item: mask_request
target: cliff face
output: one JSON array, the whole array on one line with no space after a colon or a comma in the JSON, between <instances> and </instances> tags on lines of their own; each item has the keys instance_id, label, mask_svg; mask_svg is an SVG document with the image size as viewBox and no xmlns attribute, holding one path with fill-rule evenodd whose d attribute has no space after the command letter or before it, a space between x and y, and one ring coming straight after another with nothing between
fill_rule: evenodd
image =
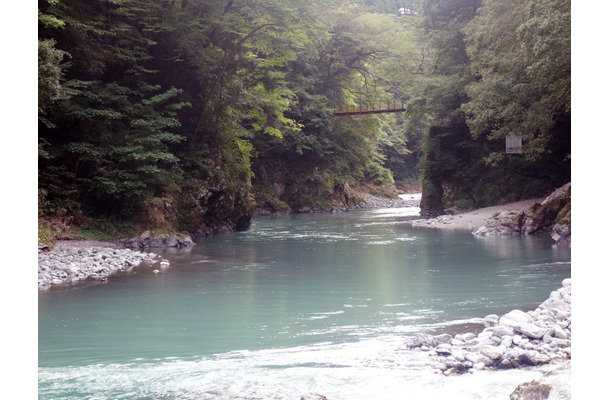
<instances>
[{"instance_id":1,"label":"cliff face","mask_svg":"<svg viewBox=\"0 0 610 400\"><path fill-rule=\"evenodd\" d=\"M540 204L536 204L527 212L521 231L524 234L535 234L539 232L544 232L553 229L556 224L570 225L571 205L571 183L568 183L556 190L550 195Z\"/></svg>"},{"instance_id":2,"label":"cliff face","mask_svg":"<svg viewBox=\"0 0 610 400\"><path fill-rule=\"evenodd\" d=\"M535 203L526 211L506 211L498 213L491 217L484 226L472 233L478 236L530 235L550 235L557 245L571 246L571 183L567 183L553 192L541 203Z\"/></svg>"},{"instance_id":3,"label":"cliff face","mask_svg":"<svg viewBox=\"0 0 610 400\"><path fill-rule=\"evenodd\" d=\"M429 181L424 183L422 189L422 196L420 204L420 216L427 218L433 218L445 214L443 203L443 189L441 184Z\"/></svg>"},{"instance_id":4,"label":"cliff face","mask_svg":"<svg viewBox=\"0 0 610 400\"><path fill-rule=\"evenodd\" d=\"M249 192L245 186L223 184L222 182L210 187L207 182L193 179L189 183L189 189L182 192L175 200L171 212L175 218L177 227L181 230L188 231L195 239L221 233L228 233L238 231L244 231L250 228L254 211L253 201Z\"/></svg>"}]
</instances>

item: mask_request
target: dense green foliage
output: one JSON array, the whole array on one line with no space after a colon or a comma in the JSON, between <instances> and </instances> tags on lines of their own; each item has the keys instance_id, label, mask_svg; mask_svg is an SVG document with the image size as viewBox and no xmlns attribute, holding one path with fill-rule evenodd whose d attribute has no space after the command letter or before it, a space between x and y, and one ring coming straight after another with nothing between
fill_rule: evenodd
<instances>
[{"instance_id":1,"label":"dense green foliage","mask_svg":"<svg viewBox=\"0 0 610 400\"><path fill-rule=\"evenodd\" d=\"M422 60L419 78L414 86L407 114L426 128L424 151L421 163L424 184L422 214L437 215L449 206L461 208L479 207L528 197L543 196L570 179L570 3L566 1L437 0L424 0L422 6L423 22L421 26ZM504 156L505 137L512 133L523 139L524 156Z\"/></svg>"},{"instance_id":2,"label":"dense green foliage","mask_svg":"<svg viewBox=\"0 0 610 400\"><path fill-rule=\"evenodd\" d=\"M333 109L366 96L374 101L395 99L384 90L392 85L375 74L379 61L390 57L392 39L401 29L389 16L373 13L370 8L342 2L256 1L90 1L64 0L39 3L40 178L39 183L42 209L46 214L87 215L144 219L193 231L203 228L216 229L228 224L233 228L245 227L258 199L270 196L278 205L286 201L292 207L345 205L345 197L334 194L334 188L369 183L380 186L393 183L392 173L384 165L386 151L390 152L394 163L400 163L400 157L409 154L396 120L386 117L337 120L332 118ZM277 185L289 186L285 194L267 189Z\"/></svg>"},{"instance_id":3,"label":"dense green foliage","mask_svg":"<svg viewBox=\"0 0 610 400\"><path fill-rule=\"evenodd\" d=\"M359 203L358 192L392 193L395 179L417 179L422 172L426 197L435 197L439 213L446 204L483 205L513 195L526 196L569 177L569 115L570 109L569 2L557 0L533 1L520 0L510 7L498 0L412 0L313 1L283 0L39 0L39 215L43 218L65 217L75 221L102 217L207 234L217 231L247 229L255 208L280 211L317 207L342 207ZM335 117L333 110L387 105L406 102L407 113ZM508 132L520 133L527 147L526 157L510 160L497 155Z\"/></svg>"}]
</instances>

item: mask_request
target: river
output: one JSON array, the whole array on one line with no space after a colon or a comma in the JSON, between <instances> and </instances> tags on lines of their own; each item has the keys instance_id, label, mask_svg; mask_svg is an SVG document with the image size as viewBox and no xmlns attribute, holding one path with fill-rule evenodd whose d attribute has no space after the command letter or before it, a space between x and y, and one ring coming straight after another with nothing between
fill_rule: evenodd
<instances>
[{"instance_id":1,"label":"river","mask_svg":"<svg viewBox=\"0 0 610 400\"><path fill-rule=\"evenodd\" d=\"M424 352L405 350L404 337L422 332L437 333L473 329L473 324L489 313L502 314L516 308L526 310L535 308L571 274L570 249L552 247L549 238L477 238L468 233L410 228L404 221L418 217L418 207L352 211L347 213L257 217L250 231L207 238L190 249L163 253L171 267L159 274L144 266L129 275L112 277L107 284L96 284L68 290L53 290L39 293L38 399L128 399L132 400L269 399L297 399L308 393L321 393L329 399L506 399L518 384L540 377L538 370L486 371L447 377L436 371L437 362Z\"/></svg>"}]
</instances>

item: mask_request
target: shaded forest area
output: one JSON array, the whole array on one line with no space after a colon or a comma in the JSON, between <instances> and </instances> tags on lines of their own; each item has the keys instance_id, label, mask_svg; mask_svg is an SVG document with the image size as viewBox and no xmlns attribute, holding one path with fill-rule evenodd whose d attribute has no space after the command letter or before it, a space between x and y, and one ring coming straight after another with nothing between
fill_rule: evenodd
<instances>
[{"instance_id":1,"label":"shaded forest area","mask_svg":"<svg viewBox=\"0 0 610 400\"><path fill-rule=\"evenodd\" d=\"M192 232L196 236L248 229L255 211L286 212L305 208L349 207L363 202L359 193L394 194L398 183L420 181L423 187L422 214L434 216L451 207L466 209L542 195L570 180L570 2L565 0L416 0L312 1L282 0L40 0L38 4L39 232L62 236L70 225L105 230L122 223L139 228ZM334 110L395 103L406 104L404 113L336 117ZM504 138L511 133L523 138L524 155L504 156Z\"/></svg>"}]
</instances>

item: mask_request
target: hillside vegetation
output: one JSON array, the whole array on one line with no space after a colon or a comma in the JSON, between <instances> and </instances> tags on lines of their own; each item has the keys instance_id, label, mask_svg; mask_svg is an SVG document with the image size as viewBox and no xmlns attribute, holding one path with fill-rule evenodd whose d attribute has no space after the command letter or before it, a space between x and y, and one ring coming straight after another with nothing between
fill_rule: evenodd
<instances>
[{"instance_id":1,"label":"hillside vegetation","mask_svg":"<svg viewBox=\"0 0 610 400\"><path fill-rule=\"evenodd\" d=\"M557 0L518 0L508 5L500 0L341 1L253 0L40 0L38 9L39 231L45 239L95 232L102 236L118 236L142 229L189 232L197 236L248 229L255 209L282 212L304 208L350 207L362 202L362 194L394 195L397 183L421 182L423 188L422 213L435 216L448 207L469 208L538 196L570 180L570 2ZM334 110L379 108L394 104L406 104L403 113L333 116ZM524 155L504 157L504 138L511 133L523 138Z\"/></svg>"}]
</instances>

